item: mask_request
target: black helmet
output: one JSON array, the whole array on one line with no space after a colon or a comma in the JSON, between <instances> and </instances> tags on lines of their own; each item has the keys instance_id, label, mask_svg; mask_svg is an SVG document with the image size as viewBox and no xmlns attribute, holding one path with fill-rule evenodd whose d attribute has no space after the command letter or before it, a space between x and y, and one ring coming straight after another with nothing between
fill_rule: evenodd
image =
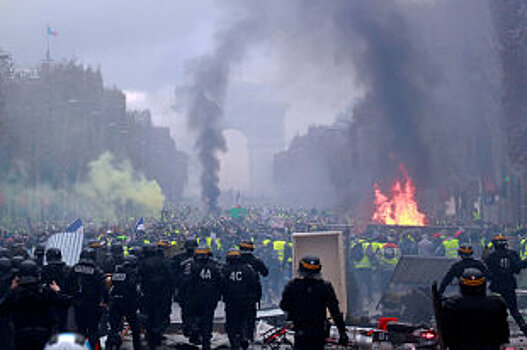
<instances>
[{"instance_id":1,"label":"black helmet","mask_svg":"<svg viewBox=\"0 0 527 350\"><path fill-rule=\"evenodd\" d=\"M250 252L254 251L255 246L253 241L242 241L239 246L240 250L243 252Z\"/></svg>"},{"instance_id":2,"label":"black helmet","mask_svg":"<svg viewBox=\"0 0 527 350\"><path fill-rule=\"evenodd\" d=\"M60 262L62 259L62 254L60 249L58 248L49 248L46 252L46 260L48 263L51 262Z\"/></svg>"},{"instance_id":3,"label":"black helmet","mask_svg":"<svg viewBox=\"0 0 527 350\"><path fill-rule=\"evenodd\" d=\"M39 279L39 268L37 264L32 260L24 260L20 265L17 275L19 276L19 284L30 284L37 283Z\"/></svg>"},{"instance_id":4,"label":"black helmet","mask_svg":"<svg viewBox=\"0 0 527 350\"><path fill-rule=\"evenodd\" d=\"M143 251L144 257L150 257L156 255L157 249L157 247L153 245L147 245L143 247Z\"/></svg>"},{"instance_id":5,"label":"black helmet","mask_svg":"<svg viewBox=\"0 0 527 350\"><path fill-rule=\"evenodd\" d=\"M125 257L123 265L125 267L135 268L136 267L138 262L138 258L136 256L132 255L129 255Z\"/></svg>"},{"instance_id":6,"label":"black helmet","mask_svg":"<svg viewBox=\"0 0 527 350\"><path fill-rule=\"evenodd\" d=\"M34 250L34 256L43 256L45 252L45 246L41 244L40 244L36 246Z\"/></svg>"},{"instance_id":7,"label":"black helmet","mask_svg":"<svg viewBox=\"0 0 527 350\"><path fill-rule=\"evenodd\" d=\"M474 252L472 247L471 246L463 245L459 247L458 252L459 256L462 258L467 258L472 256Z\"/></svg>"},{"instance_id":8,"label":"black helmet","mask_svg":"<svg viewBox=\"0 0 527 350\"><path fill-rule=\"evenodd\" d=\"M186 239L184 243L184 249L187 251L192 251L192 253L197 246L198 246L197 241L195 238L188 238L190 239Z\"/></svg>"},{"instance_id":9,"label":"black helmet","mask_svg":"<svg viewBox=\"0 0 527 350\"><path fill-rule=\"evenodd\" d=\"M4 247L0 247L0 257L5 257L10 258L11 256L11 255L8 249Z\"/></svg>"},{"instance_id":10,"label":"black helmet","mask_svg":"<svg viewBox=\"0 0 527 350\"><path fill-rule=\"evenodd\" d=\"M306 276L311 276L319 274L321 272L322 266L320 260L317 256L311 255L307 255L309 256L304 256L300 261L298 270L301 275Z\"/></svg>"},{"instance_id":11,"label":"black helmet","mask_svg":"<svg viewBox=\"0 0 527 350\"><path fill-rule=\"evenodd\" d=\"M141 259L142 258L144 254L144 250L143 247L139 246L135 246L131 251L131 254L139 259Z\"/></svg>"},{"instance_id":12,"label":"black helmet","mask_svg":"<svg viewBox=\"0 0 527 350\"><path fill-rule=\"evenodd\" d=\"M506 247L507 243L507 239L502 233L495 235L492 239L492 241L493 245L497 248L502 248Z\"/></svg>"},{"instance_id":13,"label":"black helmet","mask_svg":"<svg viewBox=\"0 0 527 350\"><path fill-rule=\"evenodd\" d=\"M194 249L194 256L196 259L200 259L205 260L209 258L212 254L211 248L207 246L199 246Z\"/></svg>"},{"instance_id":14,"label":"black helmet","mask_svg":"<svg viewBox=\"0 0 527 350\"><path fill-rule=\"evenodd\" d=\"M0 257L0 271L3 272L10 270L12 266L12 260L6 257Z\"/></svg>"},{"instance_id":15,"label":"black helmet","mask_svg":"<svg viewBox=\"0 0 527 350\"><path fill-rule=\"evenodd\" d=\"M25 260L23 256L17 255L12 258L12 263L14 268L18 269L23 261Z\"/></svg>"},{"instance_id":16,"label":"black helmet","mask_svg":"<svg viewBox=\"0 0 527 350\"><path fill-rule=\"evenodd\" d=\"M83 262L87 262L94 263L96 259L96 251L92 248L85 248L83 249L82 249L79 260Z\"/></svg>"},{"instance_id":17,"label":"black helmet","mask_svg":"<svg viewBox=\"0 0 527 350\"><path fill-rule=\"evenodd\" d=\"M227 253L226 257L226 261L230 263L231 262L233 262L240 261L241 257L241 253L239 250L235 249L230 249Z\"/></svg>"},{"instance_id":18,"label":"black helmet","mask_svg":"<svg viewBox=\"0 0 527 350\"><path fill-rule=\"evenodd\" d=\"M483 274L479 269L469 268L470 269L465 269L459 283L460 289L462 295L478 295L485 294L486 290L486 279Z\"/></svg>"}]
</instances>

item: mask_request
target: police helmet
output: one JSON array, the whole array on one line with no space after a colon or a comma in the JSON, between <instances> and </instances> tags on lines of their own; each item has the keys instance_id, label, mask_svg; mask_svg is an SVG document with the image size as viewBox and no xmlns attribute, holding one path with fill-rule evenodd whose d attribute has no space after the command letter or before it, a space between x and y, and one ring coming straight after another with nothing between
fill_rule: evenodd
<instances>
[{"instance_id":1,"label":"police helmet","mask_svg":"<svg viewBox=\"0 0 527 350\"><path fill-rule=\"evenodd\" d=\"M13 267L17 269L19 268L21 264L25 259L23 256L17 255L13 257L12 260Z\"/></svg>"},{"instance_id":2,"label":"police helmet","mask_svg":"<svg viewBox=\"0 0 527 350\"><path fill-rule=\"evenodd\" d=\"M155 255L157 251L157 249L155 246L151 245L147 245L143 247L143 251L144 257L150 257Z\"/></svg>"},{"instance_id":3,"label":"police helmet","mask_svg":"<svg viewBox=\"0 0 527 350\"><path fill-rule=\"evenodd\" d=\"M507 244L507 239L502 233L496 235L492 238L492 242L495 247L500 247L498 248L505 247Z\"/></svg>"},{"instance_id":4,"label":"police helmet","mask_svg":"<svg viewBox=\"0 0 527 350\"><path fill-rule=\"evenodd\" d=\"M0 247L0 257L5 257L10 258L11 256L11 255L8 249L4 247Z\"/></svg>"},{"instance_id":5,"label":"police helmet","mask_svg":"<svg viewBox=\"0 0 527 350\"><path fill-rule=\"evenodd\" d=\"M461 294L465 295L469 295L484 294L486 290L486 279L482 272L478 269L474 268L468 268L470 269L465 269L459 283L460 287Z\"/></svg>"},{"instance_id":6,"label":"police helmet","mask_svg":"<svg viewBox=\"0 0 527 350\"><path fill-rule=\"evenodd\" d=\"M36 246L34 250L34 256L43 256L45 253L45 246L41 244L40 244Z\"/></svg>"},{"instance_id":7,"label":"police helmet","mask_svg":"<svg viewBox=\"0 0 527 350\"><path fill-rule=\"evenodd\" d=\"M307 255L302 258L299 263L299 267L298 270L301 275L306 276L311 276L319 274L321 272L322 266L320 260L317 256L311 255Z\"/></svg>"},{"instance_id":8,"label":"police helmet","mask_svg":"<svg viewBox=\"0 0 527 350\"><path fill-rule=\"evenodd\" d=\"M195 258L204 260L209 258L212 254L211 248L207 246L199 246L194 249L194 254Z\"/></svg>"},{"instance_id":9,"label":"police helmet","mask_svg":"<svg viewBox=\"0 0 527 350\"><path fill-rule=\"evenodd\" d=\"M90 350L91 348L88 341L80 334L70 333L63 333L52 336L45 346L44 350Z\"/></svg>"},{"instance_id":10,"label":"police helmet","mask_svg":"<svg viewBox=\"0 0 527 350\"><path fill-rule=\"evenodd\" d=\"M458 252L459 256L462 258L467 258L472 256L474 252L472 247L471 246L463 245L459 247Z\"/></svg>"},{"instance_id":11,"label":"police helmet","mask_svg":"<svg viewBox=\"0 0 527 350\"><path fill-rule=\"evenodd\" d=\"M11 259L10 259L6 257L0 257L0 271L4 272L9 270L10 268L11 270L12 264Z\"/></svg>"},{"instance_id":12,"label":"police helmet","mask_svg":"<svg viewBox=\"0 0 527 350\"><path fill-rule=\"evenodd\" d=\"M227 252L226 261L228 262L232 262L239 261L242 253L239 250L235 249L231 249Z\"/></svg>"},{"instance_id":13,"label":"police helmet","mask_svg":"<svg viewBox=\"0 0 527 350\"><path fill-rule=\"evenodd\" d=\"M186 239L184 243L184 249L187 251L192 251L192 253L197 246L198 246L197 242L195 238L188 238L190 239Z\"/></svg>"},{"instance_id":14,"label":"police helmet","mask_svg":"<svg viewBox=\"0 0 527 350\"><path fill-rule=\"evenodd\" d=\"M39 278L39 268L37 264L32 260L24 260L20 265L17 275L19 276L19 284L32 284L38 282Z\"/></svg>"},{"instance_id":15,"label":"police helmet","mask_svg":"<svg viewBox=\"0 0 527 350\"><path fill-rule=\"evenodd\" d=\"M134 268L137 266L138 260L136 256L132 255L129 255L125 257L124 261L123 266L128 267Z\"/></svg>"},{"instance_id":16,"label":"police helmet","mask_svg":"<svg viewBox=\"0 0 527 350\"><path fill-rule=\"evenodd\" d=\"M240 250L243 252L250 252L254 251L255 246L253 241L242 241L239 246Z\"/></svg>"},{"instance_id":17,"label":"police helmet","mask_svg":"<svg viewBox=\"0 0 527 350\"><path fill-rule=\"evenodd\" d=\"M46 258L47 262L52 262L61 261L62 259L62 254L60 249L58 248L49 248L46 252Z\"/></svg>"},{"instance_id":18,"label":"police helmet","mask_svg":"<svg viewBox=\"0 0 527 350\"><path fill-rule=\"evenodd\" d=\"M139 246L135 246L134 249L131 250L131 254L139 259L141 259L143 257L144 253L143 247Z\"/></svg>"},{"instance_id":19,"label":"police helmet","mask_svg":"<svg viewBox=\"0 0 527 350\"><path fill-rule=\"evenodd\" d=\"M83 262L89 262L94 263L96 259L96 252L94 249L90 248L86 248L82 249L79 260Z\"/></svg>"},{"instance_id":20,"label":"police helmet","mask_svg":"<svg viewBox=\"0 0 527 350\"><path fill-rule=\"evenodd\" d=\"M88 247L96 249L97 248L99 248L103 246L102 242L101 242L97 240L91 240L90 242L89 240Z\"/></svg>"}]
</instances>

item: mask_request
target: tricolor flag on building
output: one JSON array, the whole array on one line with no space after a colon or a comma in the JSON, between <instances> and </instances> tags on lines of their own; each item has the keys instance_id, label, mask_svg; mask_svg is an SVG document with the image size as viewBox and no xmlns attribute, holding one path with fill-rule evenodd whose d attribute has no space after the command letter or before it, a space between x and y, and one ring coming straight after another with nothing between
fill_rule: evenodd
<instances>
[{"instance_id":1,"label":"tricolor flag on building","mask_svg":"<svg viewBox=\"0 0 527 350\"><path fill-rule=\"evenodd\" d=\"M58 36L58 32L57 31L53 29L48 25L47 28L47 35L50 36L56 37Z\"/></svg>"}]
</instances>

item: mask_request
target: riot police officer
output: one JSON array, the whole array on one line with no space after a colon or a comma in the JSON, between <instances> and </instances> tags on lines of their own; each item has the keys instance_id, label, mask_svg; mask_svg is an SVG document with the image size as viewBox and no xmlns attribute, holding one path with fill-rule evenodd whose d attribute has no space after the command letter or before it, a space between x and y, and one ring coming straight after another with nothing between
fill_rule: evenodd
<instances>
[{"instance_id":1,"label":"riot police officer","mask_svg":"<svg viewBox=\"0 0 527 350\"><path fill-rule=\"evenodd\" d=\"M527 325L518 309L515 291L517 287L516 279L514 275L519 273L522 269L526 267L526 262L521 260L517 252L507 248L507 240L504 235L498 234L492 238L492 242L494 250L487 255L484 259L490 273L490 285L489 289L493 292L500 294L504 299L511 314L524 334L527 335Z\"/></svg>"},{"instance_id":2,"label":"riot police officer","mask_svg":"<svg viewBox=\"0 0 527 350\"><path fill-rule=\"evenodd\" d=\"M11 285L14 275L13 276L12 265L11 260L7 257L0 257L0 300L6 296L10 290ZM0 319L0 342L6 350L10 350L13 348L12 339L12 333L10 325L10 320L8 316L2 316Z\"/></svg>"},{"instance_id":3,"label":"riot police officer","mask_svg":"<svg viewBox=\"0 0 527 350\"><path fill-rule=\"evenodd\" d=\"M41 267L42 267L44 263L45 250L45 246L41 244L38 244L35 248L33 254L34 260L40 268Z\"/></svg>"},{"instance_id":4,"label":"riot police officer","mask_svg":"<svg viewBox=\"0 0 527 350\"><path fill-rule=\"evenodd\" d=\"M339 309L339 304L335 292L331 283L322 279L320 275L322 266L318 257L314 256L305 256L300 260L298 270L300 277L293 279L285 286L280 304L280 308L286 312L289 320L293 322L295 331L295 338L294 349L303 350L309 349L318 350L324 349L325 344L329 331L326 322L326 310L328 309L336 325L340 335L339 343L344 345L348 343L345 324L341 313Z\"/></svg>"},{"instance_id":5,"label":"riot police officer","mask_svg":"<svg viewBox=\"0 0 527 350\"><path fill-rule=\"evenodd\" d=\"M242 254L242 259L252 267L257 273L258 293L252 306L250 311L249 328L249 340L253 340L256 321L257 308L257 304L259 304L262 298L262 285L260 279L260 274L262 277L266 277L269 275L269 271L267 267L264 262L253 254L254 248L254 243L251 241L242 241L240 245L240 250Z\"/></svg>"},{"instance_id":6,"label":"riot police officer","mask_svg":"<svg viewBox=\"0 0 527 350\"><path fill-rule=\"evenodd\" d=\"M441 283L438 291L439 295L443 294L445 290L454 278L460 279L463 274L464 270L469 268L473 268L477 269L482 272L485 277L488 278L489 274L487 267L483 262L473 257L474 252L471 246L462 245L458 250L458 255L460 256L461 260L454 263L449 269L447 273L444 277Z\"/></svg>"},{"instance_id":7,"label":"riot police officer","mask_svg":"<svg viewBox=\"0 0 527 350\"><path fill-rule=\"evenodd\" d=\"M236 350L240 348L247 349L252 334L253 328L250 322L254 322L252 314L260 289L258 281L258 275L251 266L242 259L242 254L237 250L230 250L227 254L226 261L228 263L224 266L223 271L224 280L223 299L225 303L226 321L226 328L232 349Z\"/></svg>"},{"instance_id":8,"label":"riot police officer","mask_svg":"<svg viewBox=\"0 0 527 350\"><path fill-rule=\"evenodd\" d=\"M21 263L17 276L13 280L11 289L7 294L0 302L0 316L11 316L14 329L14 341L15 349L20 350L39 350L43 348L48 338L51 336L54 325L54 321L51 315L51 307L66 302L66 297L60 293L60 287L54 283L48 286L43 286L40 282L38 266L33 260L26 260Z\"/></svg>"},{"instance_id":9,"label":"riot police officer","mask_svg":"<svg viewBox=\"0 0 527 350\"><path fill-rule=\"evenodd\" d=\"M115 243L110 246L110 253L105 260L103 266L104 273L112 273L115 271L115 267L122 264L124 260L124 254L123 247L121 244Z\"/></svg>"},{"instance_id":10,"label":"riot police officer","mask_svg":"<svg viewBox=\"0 0 527 350\"><path fill-rule=\"evenodd\" d=\"M43 283L48 284L52 283L54 281L62 290L66 290L66 280L69 274L70 269L62 260L62 254L60 248L50 248L45 252L46 264L42 268L42 279ZM62 307L54 308L53 313L56 319L58 331L66 331L67 325L67 317L69 305Z\"/></svg>"},{"instance_id":11,"label":"riot police officer","mask_svg":"<svg viewBox=\"0 0 527 350\"><path fill-rule=\"evenodd\" d=\"M183 333L186 337L190 337L190 328L188 310L188 287L191 276L191 267L194 255L194 250L197 246L196 239L187 239L184 243L185 252L175 255L172 260L172 267L174 278L175 287L174 296L175 301L179 304L181 312L181 317L183 325Z\"/></svg>"},{"instance_id":12,"label":"riot police officer","mask_svg":"<svg viewBox=\"0 0 527 350\"><path fill-rule=\"evenodd\" d=\"M143 296L142 305L147 317L146 332L147 341L151 350L161 345L163 331L166 326L165 321L166 311L167 293L170 293L172 289L172 275L169 267L165 262L164 258L157 254L157 248L151 244L143 248L144 258L139 267L139 272Z\"/></svg>"},{"instance_id":13,"label":"riot police officer","mask_svg":"<svg viewBox=\"0 0 527 350\"><path fill-rule=\"evenodd\" d=\"M141 345L138 320L137 317L139 295L138 291L139 285L137 265L137 258L134 256L127 256L122 265L117 265L115 272L111 275L112 286L109 294L109 318L110 330L106 344L106 349L111 350L116 350L120 348L121 342L122 319L125 317L132 331L133 345L134 350L141 350Z\"/></svg>"},{"instance_id":14,"label":"riot police officer","mask_svg":"<svg viewBox=\"0 0 527 350\"><path fill-rule=\"evenodd\" d=\"M82 334L88 338L92 348L99 346L99 342L98 327L103 308L107 307L108 299L108 291L106 287L102 271L96 266L95 262L96 252L91 248L84 248L81 253L79 262L73 266L66 283L67 287L67 293L73 297L73 305L75 313L75 320L78 332Z\"/></svg>"},{"instance_id":15,"label":"riot police officer","mask_svg":"<svg viewBox=\"0 0 527 350\"><path fill-rule=\"evenodd\" d=\"M191 266L191 279L188 287L189 299L188 298L191 329L190 341L196 344L201 342L203 350L210 350L212 334L214 311L219 300L220 300L223 280L221 269L217 262L211 259L211 249L207 246L195 248L193 262Z\"/></svg>"},{"instance_id":16,"label":"riot police officer","mask_svg":"<svg viewBox=\"0 0 527 350\"><path fill-rule=\"evenodd\" d=\"M463 273L460 279L460 295L448 298L443 303L441 314L441 327L444 344L451 350L478 349L499 350L501 345L509 342L509 333L506 304L500 296L494 295L486 296L486 278L482 272L474 268L468 268Z\"/></svg>"}]
</instances>

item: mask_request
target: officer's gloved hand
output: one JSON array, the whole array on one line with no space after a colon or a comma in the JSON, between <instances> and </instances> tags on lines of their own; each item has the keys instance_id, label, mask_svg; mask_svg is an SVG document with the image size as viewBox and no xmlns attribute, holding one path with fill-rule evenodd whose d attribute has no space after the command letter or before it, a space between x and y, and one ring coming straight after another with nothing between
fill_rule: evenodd
<instances>
[{"instance_id":1,"label":"officer's gloved hand","mask_svg":"<svg viewBox=\"0 0 527 350\"><path fill-rule=\"evenodd\" d=\"M339 345L348 345L349 339L346 333L344 332L343 331L340 335L339 340Z\"/></svg>"}]
</instances>

